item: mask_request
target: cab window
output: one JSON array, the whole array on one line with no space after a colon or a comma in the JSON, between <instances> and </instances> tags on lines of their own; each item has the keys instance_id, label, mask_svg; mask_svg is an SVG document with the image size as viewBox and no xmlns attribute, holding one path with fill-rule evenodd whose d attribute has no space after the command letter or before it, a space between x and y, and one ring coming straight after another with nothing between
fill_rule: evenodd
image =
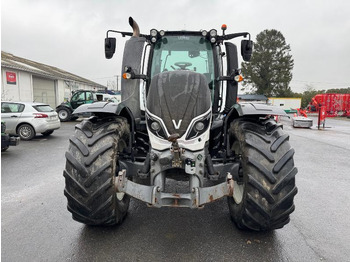
<instances>
[{"instance_id":1,"label":"cab window","mask_svg":"<svg viewBox=\"0 0 350 262\"><path fill-rule=\"evenodd\" d=\"M72 101L85 101L85 94L84 92L80 92L75 94L72 96L71 102Z\"/></svg>"},{"instance_id":2,"label":"cab window","mask_svg":"<svg viewBox=\"0 0 350 262\"><path fill-rule=\"evenodd\" d=\"M206 39L200 36L194 36L183 35L179 36L168 36L161 38L155 45L152 60L151 77L162 72L178 70L191 70L203 74L206 78L209 85L213 90L214 78L214 71L213 52L211 43Z\"/></svg>"},{"instance_id":3,"label":"cab window","mask_svg":"<svg viewBox=\"0 0 350 262\"><path fill-rule=\"evenodd\" d=\"M86 95L86 100L89 101L89 100L93 100L93 96L91 92L87 92Z\"/></svg>"}]
</instances>

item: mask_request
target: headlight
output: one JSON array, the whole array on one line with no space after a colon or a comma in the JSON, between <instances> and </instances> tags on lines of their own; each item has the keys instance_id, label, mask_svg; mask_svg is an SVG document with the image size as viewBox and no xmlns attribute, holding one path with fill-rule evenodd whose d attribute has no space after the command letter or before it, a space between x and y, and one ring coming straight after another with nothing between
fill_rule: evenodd
<instances>
[{"instance_id":1,"label":"headlight","mask_svg":"<svg viewBox=\"0 0 350 262\"><path fill-rule=\"evenodd\" d=\"M214 44L216 42L217 34L217 30L213 29L209 31L210 38L209 36L210 42Z\"/></svg>"},{"instance_id":2,"label":"headlight","mask_svg":"<svg viewBox=\"0 0 350 262\"><path fill-rule=\"evenodd\" d=\"M216 37L217 35L217 30L215 29L211 29L213 30L209 30L211 31L209 32L211 37Z\"/></svg>"},{"instance_id":3,"label":"headlight","mask_svg":"<svg viewBox=\"0 0 350 262\"><path fill-rule=\"evenodd\" d=\"M196 128L194 129L198 132L202 131L205 127L204 123L200 121L196 123L194 128Z\"/></svg>"},{"instance_id":4,"label":"headlight","mask_svg":"<svg viewBox=\"0 0 350 262\"><path fill-rule=\"evenodd\" d=\"M211 115L211 111L205 115L201 117L199 117L193 121L186 136L186 140L194 139L194 138L199 136L203 134L209 127L210 125Z\"/></svg>"},{"instance_id":5,"label":"headlight","mask_svg":"<svg viewBox=\"0 0 350 262\"><path fill-rule=\"evenodd\" d=\"M156 119L156 118L151 116L150 114L146 113L146 121L148 128L150 131L151 132L158 137L163 139L167 139L168 136L167 135L165 129L160 121L161 120Z\"/></svg>"},{"instance_id":6,"label":"headlight","mask_svg":"<svg viewBox=\"0 0 350 262\"><path fill-rule=\"evenodd\" d=\"M153 123L152 121L151 128L153 131L159 131L160 127L159 123L155 121Z\"/></svg>"},{"instance_id":7,"label":"headlight","mask_svg":"<svg viewBox=\"0 0 350 262\"><path fill-rule=\"evenodd\" d=\"M150 31L150 35L153 37L156 37L158 33L159 32L155 29L153 29Z\"/></svg>"}]
</instances>

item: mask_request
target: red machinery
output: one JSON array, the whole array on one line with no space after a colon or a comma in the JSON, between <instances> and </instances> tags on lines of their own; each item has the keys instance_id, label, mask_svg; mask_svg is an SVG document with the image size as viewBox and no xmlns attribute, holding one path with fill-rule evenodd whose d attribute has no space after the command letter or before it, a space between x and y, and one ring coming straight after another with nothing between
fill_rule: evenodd
<instances>
[{"instance_id":1,"label":"red machinery","mask_svg":"<svg viewBox=\"0 0 350 262\"><path fill-rule=\"evenodd\" d=\"M308 107L309 112L319 112L319 110L321 106L325 106L326 113L326 117L345 116L350 116L350 94L318 94L312 98L311 102Z\"/></svg>"},{"instance_id":2,"label":"red machinery","mask_svg":"<svg viewBox=\"0 0 350 262\"><path fill-rule=\"evenodd\" d=\"M298 115L299 116L307 117L307 113L306 110L304 110L300 108L297 109Z\"/></svg>"}]
</instances>

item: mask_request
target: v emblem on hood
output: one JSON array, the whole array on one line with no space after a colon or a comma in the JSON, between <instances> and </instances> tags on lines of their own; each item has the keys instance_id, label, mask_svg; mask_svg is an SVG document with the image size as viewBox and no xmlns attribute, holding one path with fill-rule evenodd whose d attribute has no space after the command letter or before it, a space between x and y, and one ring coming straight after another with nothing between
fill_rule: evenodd
<instances>
[{"instance_id":1,"label":"v emblem on hood","mask_svg":"<svg viewBox=\"0 0 350 262\"><path fill-rule=\"evenodd\" d=\"M172 120L173 124L175 129L179 129L181 125L182 121L182 119L180 119L177 124L175 120Z\"/></svg>"}]
</instances>

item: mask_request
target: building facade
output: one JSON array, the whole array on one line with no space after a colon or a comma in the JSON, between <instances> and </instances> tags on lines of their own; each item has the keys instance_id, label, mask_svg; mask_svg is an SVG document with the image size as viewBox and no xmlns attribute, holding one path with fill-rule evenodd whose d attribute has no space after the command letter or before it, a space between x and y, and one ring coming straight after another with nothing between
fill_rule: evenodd
<instances>
[{"instance_id":1,"label":"building facade","mask_svg":"<svg viewBox=\"0 0 350 262\"><path fill-rule=\"evenodd\" d=\"M86 90L101 91L106 89L106 87L99 84L65 71L55 67L50 66L19 57L2 51L1 56L1 101L18 101L41 102L49 104L52 108L69 99L73 91L82 89Z\"/></svg>"}]
</instances>

